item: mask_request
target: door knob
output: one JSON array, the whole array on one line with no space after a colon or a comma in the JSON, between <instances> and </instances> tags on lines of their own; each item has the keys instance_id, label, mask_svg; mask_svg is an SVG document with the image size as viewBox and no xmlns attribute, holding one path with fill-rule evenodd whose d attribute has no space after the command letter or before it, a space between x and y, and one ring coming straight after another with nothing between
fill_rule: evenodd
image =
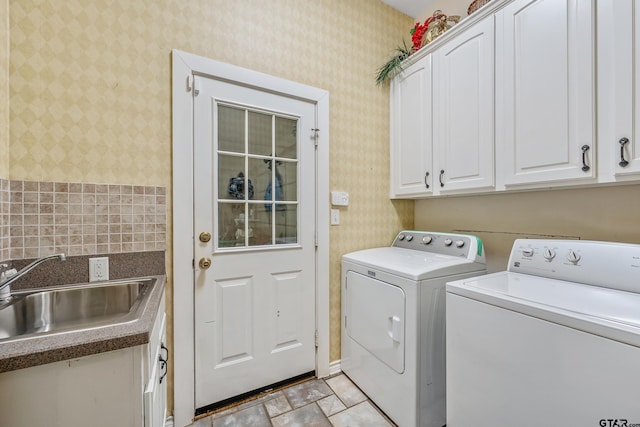
<instances>
[{"instance_id":1,"label":"door knob","mask_svg":"<svg viewBox=\"0 0 640 427\"><path fill-rule=\"evenodd\" d=\"M211 259L204 257L199 260L199 267L202 269L208 269L211 265Z\"/></svg>"},{"instance_id":2,"label":"door knob","mask_svg":"<svg viewBox=\"0 0 640 427\"><path fill-rule=\"evenodd\" d=\"M204 243L206 243L210 241L211 239L211 235L210 233L205 231L205 232L200 233L199 238L200 241Z\"/></svg>"}]
</instances>

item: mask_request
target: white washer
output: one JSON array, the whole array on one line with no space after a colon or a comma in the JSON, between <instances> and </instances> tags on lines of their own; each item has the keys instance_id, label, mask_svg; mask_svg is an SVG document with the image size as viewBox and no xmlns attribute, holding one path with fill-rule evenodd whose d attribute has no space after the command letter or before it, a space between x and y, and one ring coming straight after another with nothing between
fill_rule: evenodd
<instances>
[{"instance_id":1,"label":"white washer","mask_svg":"<svg viewBox=\"0 0 640 427\"><path fill-rule=\"evenodd\" d=\"M564 426L620 426L640 423L640 245L587 241L555 240L515 240L507 270L447 284L447 421L449 427L512 425L536 427L545 425Z\"/></svg>"},{"instance_id":2,"label":"white washer","mask_svg":"<svg viewBox=\"0 0 640 427\"><path fill-rule=\"evenodd\" d=\"M342 310L341 369L400 427L442 427L445 423L445 281L485 274L486 269L482 243L477 237L468 235L414 231L403 231L396 238L391 246L358 251L342 256Z\"/></svg>"}]
</instances>

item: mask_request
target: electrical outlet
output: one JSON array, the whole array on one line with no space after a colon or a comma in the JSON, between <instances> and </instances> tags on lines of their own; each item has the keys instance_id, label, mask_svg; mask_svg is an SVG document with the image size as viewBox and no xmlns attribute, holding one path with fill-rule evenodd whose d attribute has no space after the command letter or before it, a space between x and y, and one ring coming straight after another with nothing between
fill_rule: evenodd
<instances>
[{"instance_id":1,"label":"electrical outlet","mask_svg":"<svg viewBox=\"0 0 640 427\"><path fill-rule=\"evenodd\" d=\"M100 257L98 258L89 258L89 282L109 280L109 257Z\"/></svg>"}]
</instances>

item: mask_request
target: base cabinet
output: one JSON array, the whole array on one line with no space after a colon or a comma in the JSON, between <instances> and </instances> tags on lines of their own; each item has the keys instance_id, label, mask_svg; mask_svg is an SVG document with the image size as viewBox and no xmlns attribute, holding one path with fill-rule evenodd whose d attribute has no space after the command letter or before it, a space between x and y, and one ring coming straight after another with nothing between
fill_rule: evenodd
<instances>
[{"instance_id":1,"label":"base cabinet","mask_svg":"<svg viewBox=\"0 0 640 427\"><path fill-rule=\"evenodd\" d=\"M150 344L7 372L0 374L0 425L15 427L33 427L37 426L58 427L162 427L166 418L166 376L160 384L159 379L167 369L158 360L164 340L165 316L163 308L155 322ZM160 307L164 308L164 297Z\"/></svg>"},{"instance_id":2,"label":"base cabinet","mask_svg":"<svg viewBox=\"0 0 640 427\"><path fill-rule=\"evenodd\" d=\"M160 334L155 334L148 348L148 364L150 373L147 379L144 394L144 427L163 427L167 416L167 381L169 350L165 345L166 339L166 316L163 314L158 320L160 323Z\"/></svg>"}]
</instances>

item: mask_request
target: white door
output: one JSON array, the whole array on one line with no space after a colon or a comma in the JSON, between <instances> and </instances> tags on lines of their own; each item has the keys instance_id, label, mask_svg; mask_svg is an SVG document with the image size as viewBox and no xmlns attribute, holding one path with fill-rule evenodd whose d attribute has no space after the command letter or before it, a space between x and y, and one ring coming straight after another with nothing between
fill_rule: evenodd
<instances>
[{"instance_id":1,"label":"white door","mask_svg":"<svg viewBox=\"0 0 640 427\"><path fill-rule=\"evenodd\" d=\"M494 26L493 17L488 17L446 43L438 50L434 59L434 146L437 158L434 182L441 194L451 191L494 187L494 52Z\"/></svg>"},{"instance_id":2,"label":"white door","mask_svg":"<svg viewBox=\"0 0 640 427\"><path fill-rule=\"evenodd\" d=\"M248 87L196 76L194 86L198 92L194 99L194 142L195 340L195 391L196 409L311 371L315 370L315 172L316 104Z\"/></svg>"},{"instance_id":3,"label":"white door","mask_svg":"<svg viewBox=\"0 0 640 427\"><path fill-rule=\"evenodd\" d=\"M591 180L595 177L595 125L594 38L595 30L592 0L515 0L497 13L496 52L497 117L503 122L498 124L498 164L504 165L503 177L506 185Z\"/></svg>"}]
</instances>

